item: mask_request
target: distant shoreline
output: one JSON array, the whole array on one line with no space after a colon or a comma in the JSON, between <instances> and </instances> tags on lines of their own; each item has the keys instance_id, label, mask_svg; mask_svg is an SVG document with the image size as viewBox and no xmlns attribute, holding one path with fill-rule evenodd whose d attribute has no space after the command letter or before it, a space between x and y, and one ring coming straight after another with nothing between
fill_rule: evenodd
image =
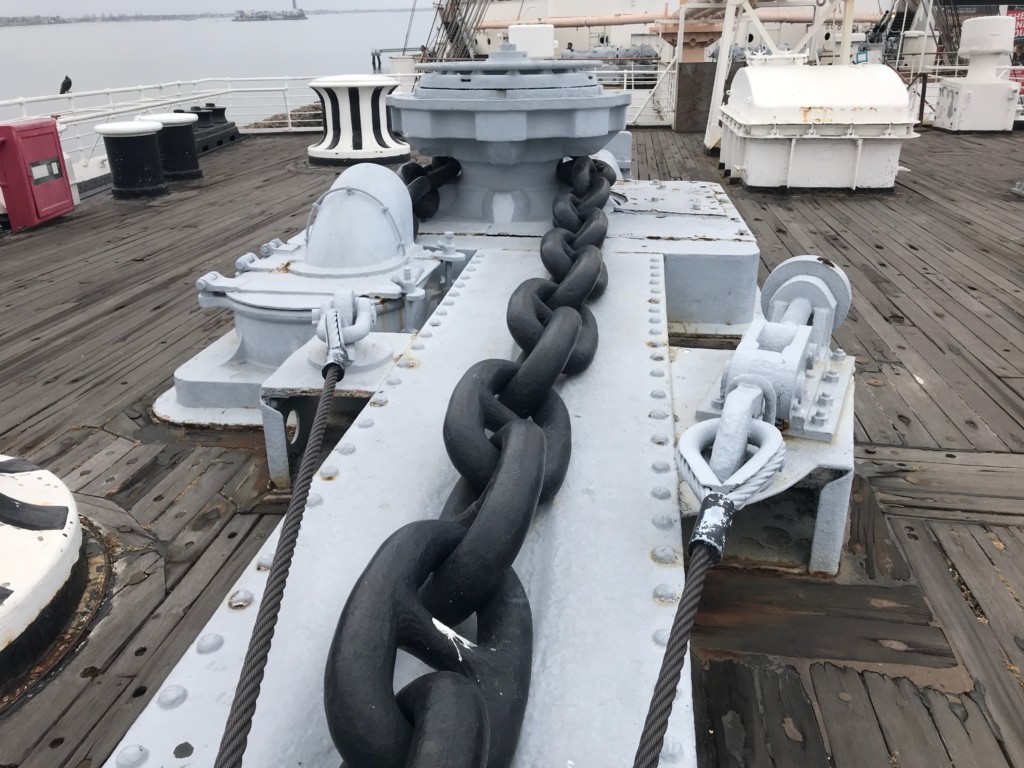
<instances>
[{"instance_id":1,"label":"distant shoreline","mask_svg":"<svg viewBox=\"0 0 1024 768\"><path fill-rule=\"evenodd\" d=\"M31 16L16 16L0 17L0 27L43 26L67 24L114 22L146 22L180 20L188 21L208 19L234 19L234 13L199 13L197 14L90 14L72 17L35 15ZM365 13L406 13L411 11L419 13L434 10L431 6L414 9L410 7L400 8L379 8L336 10L316 10L304 11L308 15L358 14Z\"/></svg>"}]
</instances>

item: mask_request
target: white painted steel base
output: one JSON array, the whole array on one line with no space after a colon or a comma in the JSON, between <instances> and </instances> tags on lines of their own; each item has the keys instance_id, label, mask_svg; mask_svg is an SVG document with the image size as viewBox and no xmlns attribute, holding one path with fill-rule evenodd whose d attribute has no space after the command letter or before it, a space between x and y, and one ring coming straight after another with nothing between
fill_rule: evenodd
<instances>
[{"instance_id":1,"label":"white painted steel base","mask_svg":"<svg viewBox=\"0 0 1024 768\"><path fill-rule=\"evenodd\" d=\"M635 182L616 187L623 210L611 214L611 233L604 246L609 274L609 291L591 304L602 335L597 357L588 371L559 385L573 421L573 459L556 500L540 508L515 567L531 598L535 636L532 686L515 767L631 765L685 575L679 516L679 476L675 465L673 397L667 335L674 268L697 281L716 256L756 270L757 244L717 186L682 182ZM537 252L544 222L487 224L431 220L420 235L453 229L459 249L478 251L426 325L406 349L315 477L244 763L247 768L338 764L338 757L328 735L322 700L324 666L331 636L350 589L380 543L406 522L436 516L457 477L442 442L442 424L450 393L468 366L488 357L515 359L519 353L505 326L507 296L525 278L546 276ZM277 536L272 536L232 590L236 609L227 597L109 760L107 768L121 768L116 759L146 752L152 765L171 764L174 747L188 741L193 765L212 765L261 595ZM685 768L697 765L689 670L683 672L662 763ZM736 322L753 316L754 294L730 299L736 307L714 308ZM423 669L406 657L400 661L395 683L400 686ZM703 327L729 329L710 312L690 319ZM720 360L708 375L712 383L722 374ZM264 383L264 398L273 394L273 380Z\"/></svg>"},{"instance_id":2,"label":"white painted steel base","mask_svg":"<svg viewBox=\"0 0 1024 768\"><path fill-rule=\"evenodd\" d=\"M324 134L319 142L307 148L311 163L322 165L346 165L358 162L398 162L409 157L410 147L392 135L384 98L398 87L399 80L379 75L347 75L318 78L309 84L321 100L324 119Z\"/></svg>"},{"instance_id":3,"label":"white painted steel base","mask_svg":"<svg viewBox=\"0 0 1024 768\"><path fill-rule=\"evenodd\" d=\"M535 634L533 684L515 766L629 764L636 747L674 612L671 595L681 592L684 575L676 499L678 482L673 456L663 259L659 253L630 253L629 239L606 243L611 289L592 306L601 330L601 347L592 368L560 388L573 420L573 460L561 492L538 515L515 567L532 599ZM514 358L519 354L505 327L505 298L523 279L546 274L537 255L538 239L493 239L526 249L479 252L454 285L453 305L443 305L418 336L422 349L409 348L359 420L328 458L314 484L249 744L246 766L333 765L338 759L327 733L322 701L323 671L330 637L350 588L379 544L403 523L436 515L456 477L442 444L441 426L450 392L468 366L486 357ZM192 744L195 764L212 763L257 608L263 577L253 564L235 587L256 596L248 607L232 610L225 602L107 763L114 768L118 754L141 747L156 759L166 759L183 740ZM684 670L664 757L683 768L696 764L689 672ZM159 705L162 693L187 690L187 699L173 710ZM419 671L419 666L402 660L396 679L399 686ZM277 540L268 540L260 555L267 563Z\"/></svg>"},{"instance_id":4,"label":"white painted steel base","mask_svg":"<svg viewBox=\"0 0 1024 768\"><path fill-rule=\"evenodd\" d=\"M54 474L42 469L26 472L0 473L0 492L17 501L45 506L64 507L68 510L65 525L59 530L29 530L0 522L0 652L15 642L64 588L80 555L82 532L75 500L68 488ZM13 458L0 454L0 464Z\"/></svg>"},{"instance_id":5,"label":"white painted steel base","mask_svg":"<svg viewBox=\"0 0 1024 768\"><path fill-rule=\"evenodd\" d=\"M806 568L813 573L835 574L838 570L842 548L845 541L854 464L853 437L854 386L852 380L846 389L835 427L835 437L831 442L786 436L786 463L772 484L752 498L751 503L775 496L795 485L815 492L813 533ZM689 348L672 348L672 373L673 407L677 437L696 422L696 410L719 390L723 370L732 356L732 351ZM701 506L684 482L680 490L681 508L685 514L695 515ZM848 356L840 366L844 377L852 374L854 360ZM740 519L747 513L742 509L737 515ZM733 540L738 536L730 536L730 544L735 548ZM779 525L768 520L767 525Z\"/></svg>"},{"instance_id":6,"label":"white painted steel base","mask_svg":"<svg viewBox=\"0 0 1024 768\"><path fill-rule=\"evenodd\" d=\"M294 427L304 444L323 387L322 364L312 365L310 359L324 360L327 345L315 338L294 353L261 385L260 405L270 480L276 489L287 489L290 485L290 459L294 450L287 431L289 418L294 414L298 420ZM362 370L355 366L347 370L344 377L335 387L336 398L348 399L352 408L359 409L384 386L385 380L416 337L406 333L371 333L364 342L386 350L386 360ZM356 428L372 427L372 420L364 416L356 419Z\"/></svg>"}]
</instances>

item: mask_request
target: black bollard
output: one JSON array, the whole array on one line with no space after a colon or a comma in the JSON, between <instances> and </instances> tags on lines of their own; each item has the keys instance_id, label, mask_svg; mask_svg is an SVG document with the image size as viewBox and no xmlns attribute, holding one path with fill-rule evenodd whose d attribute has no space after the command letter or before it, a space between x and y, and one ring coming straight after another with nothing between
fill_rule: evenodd
<instances>
[{"instance_id":1,"label":"black bollard","mask_svg":"<svg viewBox=\"0 0 1024 768\"><path fill-rule=\"evenodd\" d=\"M207 107L194 106L190 108L192 113L196 114L199 118L194 128L199 131L213 127L214 123L213 116L213 111Z\"/></svg>"},{"instance_id":2,"label":"black bollard","mask_svg":"<svg viewBox=\"0 0 1024 768\"><path fill-rule=\"evenodd\" d=\"M158 122L140 120L100 124L94 129L103 137L113 184L113 196L117 199L130 199L161 196L168 193L162 169L157 135L162 126Z\"/></svg>"},{"instance_id":3,"label":"black bollard","mask_svg":"<svg viewBox=\"0 0 1024 768\"><path fill-rule=\"evenodd\" d=\"M165 178L169 181L182 181L202 178L203 174L199 166L193 125L199 120L195 113L162 113L144 116L140 118L161 123L162 128L157 135L161 163Z\"/></svg>"},{"instance_id":4,"label":"black bollard","mask_svg":"<svg viewBox=\"0 0 1024 768\"><path fill-rule=\"evenodd\" d=\"M219 106L213 103L207 103L204 105L212 111L212 120L215 125L219 125L226 124L228 121L226 115L227 106Z\"/></svg>"}]
</instances>

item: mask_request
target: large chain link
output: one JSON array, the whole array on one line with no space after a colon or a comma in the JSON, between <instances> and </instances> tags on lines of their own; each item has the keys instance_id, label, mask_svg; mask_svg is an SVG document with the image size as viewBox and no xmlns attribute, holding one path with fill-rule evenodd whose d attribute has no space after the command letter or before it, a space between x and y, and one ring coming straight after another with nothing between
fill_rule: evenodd
<instances>
[{"instance_id":1,"label":"large chain link","mask_svg":"<svg viewBox=\"0 0 1024 768\"><path fill-rule=\"evenodd\" d=\"M524 353L519 361L485 360L471 367L455 387L444 421L443 437L450 459L461 476L438 519L407 524L384 542L358 580L344 608L330 648L325 676L325 704L331 737L348 768L435 768L439 766L503 768L513 761L527 702L532 662L532 616L526 592L511 566L523 543L538 504L555 496L566 474L571 454L571 424L566 406L553 387L560 375L582 373L594 358L598 341L597 321L584 302L600 295L609 282L600 249L607 232L606 205L615 176L612 168L588 157L559 162L557 176L571 188L558 193L553 205L554 227L541 240L541 258L553 279L528 279L513 292L506 311L509 331ZM394 694L395 662L400 649L435 669ZM475 638L472 642L450 629L475 616Z\"/></svg>"}]
</instances>

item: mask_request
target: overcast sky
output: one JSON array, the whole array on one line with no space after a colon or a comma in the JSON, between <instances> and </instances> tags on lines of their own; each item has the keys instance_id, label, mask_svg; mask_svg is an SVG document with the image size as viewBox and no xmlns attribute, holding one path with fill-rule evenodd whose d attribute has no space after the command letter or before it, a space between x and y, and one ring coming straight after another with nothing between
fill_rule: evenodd
<instances>
[{"instance_id":1,"label":"overcast sky","mask_svg":"<svg viewBox=\"0 0 1024 768\"><path fill-rule=\"evenodd\" d=\"M0 16L38 15L84 15L90 13L159 13L230 12L241 9L277 10L291 7L291 0L0 0ZM308 9L371 9L375 7L386 7L390 8L411 7L411 0L299 0L298 6ZM420 2L419 7L430 8L430 2Z\"/></svg>"}]
</instances>

